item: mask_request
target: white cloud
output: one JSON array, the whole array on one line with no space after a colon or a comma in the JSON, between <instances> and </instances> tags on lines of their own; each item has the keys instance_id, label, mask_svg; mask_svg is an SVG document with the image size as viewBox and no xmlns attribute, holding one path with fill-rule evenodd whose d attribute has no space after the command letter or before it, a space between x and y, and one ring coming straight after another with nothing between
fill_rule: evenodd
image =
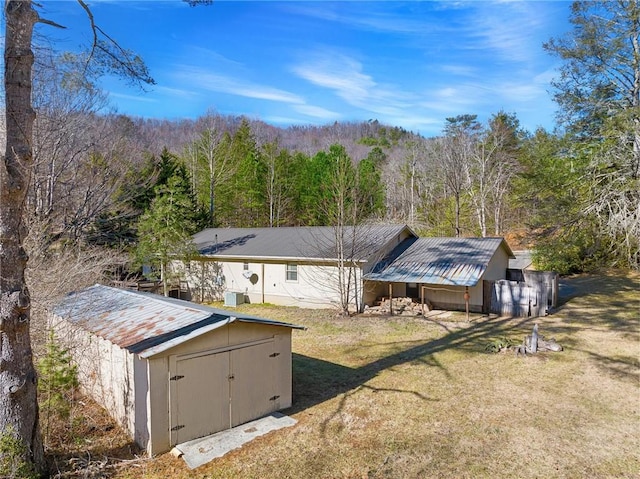
<instances>
[{"instance_id":1,"label":"white cloud","mask_svg":"<svg viewBox=\"0 0 640 479\"><path fill-rule=\"evenodd\" d=\"M134 102L155 103L159 100L142 95L130 95L118 93L113 91L108 93L110 97L112 97L129 102L136 101Z\"/></svg>"},{"instance_id":2,"label":"white cloud","mask_svg":"<svg viewBox=\"0 0 640 479\"><path fill-rule=\"evenodd\" d=\"M466 65L455 65L452 64L448 65L441 65L440 69L444 72L459 76L474 76L478 73L477 68Z\"/></svg>"},{"instance_id":3,"label":"white cloud","mask_svg":"<svg viewBox=\"0 0 640 479\"><path fill-rule=\"evenodd\" d=\"M334 51L328 50L316 52L308 59L292 67L294 74L316 86L329 89L348 104L354 107L377 114L395 115L408 106L407 102L413 96L403 92L397 87L379 84L369 75L364 72L363 65L352 57Z\"/></svg>"},{"instance_id":4,"label":"white cloud","mask_svg":"<svg viewBox=\"0 0 640 479\"><path fill-rule=\"evenodd\" d=\"M538 55L541 49L539 34L541 30L545 25L545 10L536 2L505 2L499 5L489 2L478 2L472 5L477 6L469 17L467 32L470 42L467 47L472 50L489 50L497 53L505 60L517 62L526 62Z\"/></svg>"},{"instance_id":5,"label":"white cloud","mask_svg":"<svg viewBox=\"0 0 640 479\"><path fill-rule=\"evenodd\" d=\"M325 120L335 120L341 116L338 112L331 111L321 107L309 105L294 105L293 109L305 115Z\"/></svg>"},{"instance_id":6,"label":"white cloud","mask_svg":"<svg viewBox=\"0 0 640 479\"><path fill-rule=\"evenodd\" d=\"M177 67L174 75L179 81L191 84L194 89L201 89L249 98L278 102L298 104L304 104L304 99L298 95L284 90L268 86L257 84L231 77L214 74L203 68L183 67Z\"/></svg>"}]
</instances>

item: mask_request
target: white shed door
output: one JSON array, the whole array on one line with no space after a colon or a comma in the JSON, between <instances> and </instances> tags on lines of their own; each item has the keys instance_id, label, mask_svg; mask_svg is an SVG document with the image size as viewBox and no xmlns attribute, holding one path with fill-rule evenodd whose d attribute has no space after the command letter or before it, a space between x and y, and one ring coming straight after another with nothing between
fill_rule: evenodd
<instances>
[{"instance_id":1,"label":"white shed door","mask_svg":"<svg viewBox=\"0 0 640 479\"><path fill-rule=\"evenodd\" d=\"M242 424L277 410L276 384L275 369L274 342L270 341L264 344L238 349L231 351L231 367L233 379L231 383L231 427Z\"/></svg>"},{"instance_id":2,"label":"white shed door","mask_svg":"<svg viewBox=\"0 0 640 479\"><path fill-rule=\"evenodd\" d=\"M196 356L178 357L171 361L170 392L170 429L172 445L208 435L244 423L280 409L279 396L276 392L277 388L275 341L271 340L223 352Z\"/></svg>"},{"instance_id":3,"label":"white shed door","mask_svg":"<svg viewBox=\"0 0 640 479\"><path fill-rule=\"evenodd\" d=\"M171 444L173 445L229 428L230 415L229 402L230 398L229 385L229 352L176 360L175 372L171 381Z\"/></svg>"}]
</instances>

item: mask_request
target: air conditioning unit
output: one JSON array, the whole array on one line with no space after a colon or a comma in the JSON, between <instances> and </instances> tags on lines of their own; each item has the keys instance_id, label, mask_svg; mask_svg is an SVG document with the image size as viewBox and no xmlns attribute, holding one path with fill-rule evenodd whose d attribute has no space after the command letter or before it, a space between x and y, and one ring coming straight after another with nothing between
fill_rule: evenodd
<instances>
[{"instance_id":1,"label":"air conditioning unit","mask_svg":"<svg viewBox=\"0 0 640 479\"><path fill-rule=\"evenodd\" d=\"M224 306L230 307L234 307L244 303L244 293L238 292L226 291L224 297L225 299Z\"/></svg>"}]
</instances>

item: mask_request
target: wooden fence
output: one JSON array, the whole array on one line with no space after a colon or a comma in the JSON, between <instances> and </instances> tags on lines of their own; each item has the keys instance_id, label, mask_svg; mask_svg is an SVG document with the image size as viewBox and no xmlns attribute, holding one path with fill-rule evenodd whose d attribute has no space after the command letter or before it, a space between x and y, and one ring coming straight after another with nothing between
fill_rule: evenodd
<instances>
[{"instance_id":1,"label":"wooden fence","mask_svg":"<svg viewBox=\"0 0 640 479\"><path fill-rule=\"evenodd\" d=\"M522 281L512 280L485 281L484 288L485 305L489 305L488 312L498 314L502 316L523 317L535 317L548 315L557 305L558 297L558 273L530 271L524 270L522 274Z\"/></svg>"}]
</instances>

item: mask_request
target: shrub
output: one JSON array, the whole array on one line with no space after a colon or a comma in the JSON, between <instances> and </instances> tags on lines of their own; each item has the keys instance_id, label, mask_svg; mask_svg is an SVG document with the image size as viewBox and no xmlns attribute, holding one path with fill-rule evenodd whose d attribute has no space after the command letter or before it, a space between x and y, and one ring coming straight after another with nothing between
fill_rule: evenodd
<instances>
[{"instance_id":1,"label":"shrub","mask_svg":"<svg viewBox=\"0 0 640 479\"><path fill-rule=\"evenodd\" d=\"M74 393L78 385L77 367L71 361L69 350L62 347L58 344L53 333L51 331L44 356L38 362L38 369L40 374L39 383L40 407L44 414L44 432L47 436L50 421L55 417L65 421L69 418Z\"/></svg>"},{"instance_id":2,"label":"shrub","mask_svg":"<svg viewBox=\"0 0 640 479\"><path fill-rule=\"evenodd\" d=\"M516 344L515 342L508 338L504 337L499 337L491 340L485 347L485 351L493 353L497 353L504 349L510 348Z\"/></svg>"},{"instance_id":3,"label":"shrub","mask_svg":"<svg viewBox=\"0 0 640 479\"><path fill-rule=\"evenodd\" d=\"M34 465L29 462L25 459L27 455L27 446L13 434L13 430L10 428L0 435L0 477L4 479L36 479L40 476L36 471Z\"/></svg>"}]
</instances>

